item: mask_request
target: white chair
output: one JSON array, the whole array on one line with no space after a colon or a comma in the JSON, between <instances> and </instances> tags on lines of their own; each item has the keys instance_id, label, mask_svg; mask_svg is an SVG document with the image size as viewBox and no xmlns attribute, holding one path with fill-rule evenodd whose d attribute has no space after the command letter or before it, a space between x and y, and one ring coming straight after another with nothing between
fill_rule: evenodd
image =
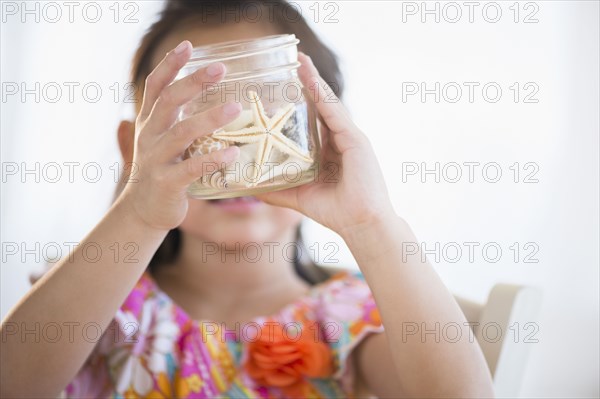
<instances>
[{"instance_id":1,"label":"white chair","mask_svg":"<svg viewBox=\"0 0 600 399\"><path fill-rule=\"evenodd\" d=\"M536 321L541 303L542 292L534 287L505 284L496 284L492 289L485 304L479 304L457 296L455 298L469 322L474 323L473 332L479 343L493 377L495 395L500 398L514 398L519 396L523 376L532 344L537 342L539 329Z\"/></svg>"}]
</instances>

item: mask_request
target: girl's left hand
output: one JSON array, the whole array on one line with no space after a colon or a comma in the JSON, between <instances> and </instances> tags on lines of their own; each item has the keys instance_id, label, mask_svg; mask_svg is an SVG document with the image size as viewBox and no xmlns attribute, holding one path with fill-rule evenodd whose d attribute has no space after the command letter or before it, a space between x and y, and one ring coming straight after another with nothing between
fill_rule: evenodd
<instances>
[{"instance_id":1,"label":"girl's left hand","mask_svg":"<svg viewBox=\"0 0 600 399\"><path fill-rule=\"evenodd\" d=\"M322 147L319 172L316 181L294 188L257 195L258 198L272 205L288 207L297 210L321 224L335 231L343 237L353 230L383 221L395 215L379 165L368 138L351 120L346 109L320 76L310 57L300 53L299 60L302 64L299 70L299 76L316 106L321 119Z\"/></svg>"}]
</instances>

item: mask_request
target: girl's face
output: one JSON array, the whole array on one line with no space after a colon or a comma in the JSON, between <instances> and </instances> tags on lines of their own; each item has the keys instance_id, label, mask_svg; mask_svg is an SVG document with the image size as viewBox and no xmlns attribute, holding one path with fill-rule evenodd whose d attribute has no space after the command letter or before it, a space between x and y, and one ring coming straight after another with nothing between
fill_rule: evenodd
<instances>
[{"instance_id":1,"label":"girl's face","mask_svg":"<svg viewBox=\"0 0 600 399\"><path fill-rule=\"evenodd\" d=\"M245 202L237 200L233 202L189 199L189 212L179 228L185 233L196 237L201 240L210 242L230 248L234 248L239 243L241 247L250 242L256 242L261 244L268 241L279 241L281 237L294 237L294 232L302 218L302 214L289 209L267 205L252 198ZM197 46L233 40L256 38L280 33L274 27L264 23L256 23L242 22L237 24L228 23L213 27L191 28L175 31L165 38L154 51L152 62L152 69L158 64L165 54L183 40L190 40L193 46Z\"/></svg>"}]
</instances>

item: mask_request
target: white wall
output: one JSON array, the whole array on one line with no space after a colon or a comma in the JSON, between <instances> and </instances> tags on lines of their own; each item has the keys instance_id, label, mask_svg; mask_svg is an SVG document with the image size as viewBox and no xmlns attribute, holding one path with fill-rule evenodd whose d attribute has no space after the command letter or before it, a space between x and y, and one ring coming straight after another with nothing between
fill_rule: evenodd
<instances>
[{"instance_id":1,"label":"white wall","mask_svg":"<svg viewBox=\"0 0 600 399\"><path fill-rule=\"evenodd\" d=\"M359 125L370 136L382 164L396 210L410 222L420 240L429 248L458 242L464 251L458 263L450 263L453 252L433 263L451 291L482 302L495 282L536 285L545 291L538 332L522 387L522 397L594 397L599 395L598 153L599 143L599 14L598 1L548 1L520 3L519 23L514 22L513 2L498 2L503 14L497 23L486 22L481 11L486 4L489 18L494 18L494 6L481 1L469 23L468 8L461 1L462 20L449 24L455 10L447 7L438 24L430 14L423 24L420 15L403 14L421 2L351 1L332 3L302 2L305 17L315 20L314 9L321 10L315 27L341 56L348 86L346 101ZM113 101L112 83L126 83L128 63L141 34L160 7L160 2L137 2L139 23L123 23L124 16L135 9L121 7L117 24L109 3L101 4L103 16L99 24L88 23L76 8L72 24L64 14L60 23L37 22L3 13L1 82L49 83L82 82L71 104L64 86L63 99L55 104L28 96L23 104L17 95L2 100L1 129L3 171L1 228L3 246L23 242L28 249L44 245L77 241L96 223L110 201L114 184L111 165L119 160L114 132L120 116L127 115L131 105ZM28 289L27 273L42 266L29 254L23 263L17 255L9 257L3 248L1 311L3 316ZM12 163L80 162L72 184L65 174L59 183L35 182L32 174L22 184L20 176L7 175ZM402 101L403 85L425 82L429 88L454 81L463 87L463 98L456 103L412 96ZM431 176L402 176L402 170L424 161L428 168L453 162L463 165L463 179L450 184L451 174L437 184ZM474 182L469 182L463 162L498 163L503 174L498 183L485 182L480 165L475 171ZM338 237L309 222L305 228L309 241L323 243ZM97 104L83 99L81 87L88 82L98 82L104 93ZM103 174L97 184L84 181L82 165L97 161ZM500 100L494 104L483 99L481 86L493 82L503 90ZM492 263L482 256L481 247L492 242L504 251L498 262ZM530 82L538 88L536 103L523 103L524 84ZM536 183L524 183L528 161L537 166ZM479 242L473 262L469 262L464 242ZM473 103L469 102L465 82L478 82ZM531 252L526 242L538 248L534 263L524 263L524 256ZM344 248L334 257L346 265L354 263ZM516 104L510 87L517 81L521 87L521 99ZM510 167L517 162L522 166L518 184ZM520 243L520 258L515 262L511 244ZM538 23L523 23L523 18L533 12ZM324 24L323 17L332 13L337 22ZM495 177L490 168L486 178Z\"/></svg>"}]
</instances>

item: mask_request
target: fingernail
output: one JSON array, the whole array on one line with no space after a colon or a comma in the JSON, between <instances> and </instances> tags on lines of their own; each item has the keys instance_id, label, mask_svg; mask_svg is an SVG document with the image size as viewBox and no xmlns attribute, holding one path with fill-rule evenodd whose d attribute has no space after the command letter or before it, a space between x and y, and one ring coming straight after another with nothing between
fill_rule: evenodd
<instances>
[{"instance_id":1,"label":"fingernail","mask_svg":"<svg viewBox=\"0 0 600 399\"><path fill-rule=\"evenodd\" d=\"M231 116L237 114L241 109L241 104L237 103L228 103L224 105L223 109L223 113L228 116Z\"/></svg>"},{"instance_id":2,"label":"fingernail","mask_svg":"<svg viewBox=\"0 0 600 399\"><path fill-rule=\"evenodd\" d=\"M214 77L218 76L219 75L224 72L224 65L221 63L214 63L208 66L206 71L209 76Z\"/></svg>"},{"instance_id":3,"label":"fingernail","mask_svg":"<svg viewBox=\"0 0 600 399\"><path fill-rule=\"evenodd\" d=\"M174 49L175 54L180 54L184 52L190 44L189 41L186 40L182 42Z\"/></svg>"}]
</instances>

